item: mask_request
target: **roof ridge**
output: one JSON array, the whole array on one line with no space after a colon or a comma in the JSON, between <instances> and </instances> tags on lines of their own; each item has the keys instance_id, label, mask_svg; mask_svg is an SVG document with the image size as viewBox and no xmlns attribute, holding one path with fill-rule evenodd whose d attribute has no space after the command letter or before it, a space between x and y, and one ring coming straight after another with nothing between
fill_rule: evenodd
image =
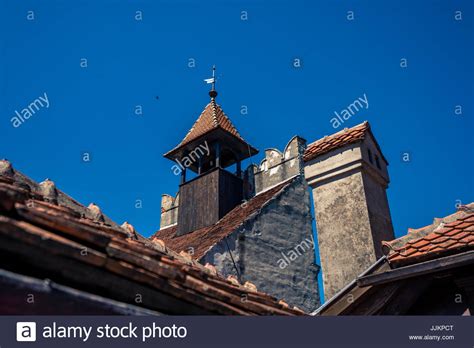
<instances>
[{"instance_id":1,"label":"roof ridge","mask_svg":"<svg viewBox=\"0 0 474 348\"><path fill-rule=\"evenodd\" d=\"M219 126L219 120L217 119L217 115L216 111L217 105L215 99L216 98L212 98L211 103L212 107L212 111L213 121L215 127Z\"/></svg>"},{"instance_id":2,"label":"roof ridge","mask_svg":"<svg viewBox=\"0 0 474 348\"><path fill-rule=\"evenodd\" d=\"M0 164L3 170L7 172L11 177L12 185L19 186L27 186L31 192L31 198L35 198L35 196L40 196L44 201L52 200L55 205L59 207L65 207L74 211L79 214L83 215L90 218L91 213L89 207L83 204L56 186L53 181L47 179L40 183L13 167L13 165L8 160L0 160ZM104 220L103 222L116 228L120 228L120 224L113 220L107 214L102 214ZM49 182L51 192L44 188L45 182ZM53 197L48 197L49 194L53 194Z\"/></svg>"}]
</instances>

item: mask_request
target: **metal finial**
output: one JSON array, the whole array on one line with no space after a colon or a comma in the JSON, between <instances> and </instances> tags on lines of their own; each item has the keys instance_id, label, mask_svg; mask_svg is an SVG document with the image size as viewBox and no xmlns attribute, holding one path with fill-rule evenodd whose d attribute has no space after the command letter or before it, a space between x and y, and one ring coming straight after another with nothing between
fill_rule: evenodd
<instances>
[{"instance_id":1,"label":"metal finial","mask_svg":"<svg viewBox=\"0 0 474 348\"><path fill-rule=\"evenodd\" d=\"M215 73L216 68L214 64L212 70L212 77L204 80L206 83L211 84L211 89L209 93L210 97L213 99L217 96L217 92L215 89L216 80Z\"/></svg>"}]
</instances>

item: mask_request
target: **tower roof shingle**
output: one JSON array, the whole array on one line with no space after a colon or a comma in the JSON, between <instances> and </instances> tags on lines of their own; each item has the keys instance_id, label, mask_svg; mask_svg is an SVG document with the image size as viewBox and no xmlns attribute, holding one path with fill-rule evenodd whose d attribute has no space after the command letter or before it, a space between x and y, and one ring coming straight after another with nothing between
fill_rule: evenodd
<instances>
[{"instance_id":1,"label":"tower roof shingle","mask_svg":"<svg viewBox=\"0 0 474 348\"><path fill-rule=\"evenodd\" d=\"M208 133L214 130L221 129L242 143L246 144L250 148L252 152L258 152L251 145L247 143L239 133L228 117L224 112L219 104L216 103L214 98L212 98L181 142L173 149L165 154L165 157L169 157L171 154L195 140Z\"/></svg>"}]
</instances>

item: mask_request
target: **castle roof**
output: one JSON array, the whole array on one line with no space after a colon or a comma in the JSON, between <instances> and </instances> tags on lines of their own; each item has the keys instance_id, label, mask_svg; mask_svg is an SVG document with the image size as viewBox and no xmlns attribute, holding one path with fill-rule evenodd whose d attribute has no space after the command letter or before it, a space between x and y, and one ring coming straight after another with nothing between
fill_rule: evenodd
<instances>
[{"instance_id":1,"label":"castle roof","mask_svg":"<svg viewBox=\"0 0 474 348\"><path fill-rule=\"evenodd\" d=\"M98 219L109 225L116 227L120 227L107 216L101 212L94 212L93 209L89 209L65 193L58 189L52 180L47 179L40 183L38 183L20 172L14 169L10 162L6 160L0 160L0 177L3 182L11 183L18 187L27 189L33 197L42 197L42 200L53 203L76 212L78 214L88 219ZM95 204L91 202L91 206L95 206Z\"/></svg>"},{"instance_id":2,"label":"castle roof","mask_svg":"<svg viewBox=\"0 0 474 348\"><path fill-rule=\"evenodd\" d=\"M297 178L291 178L283 182L258 194L245 203L237 206L215 224L180 236L176 236L177 229L177 225L172 226L158 231L151 237L151 240L159 239L164 241L170 248L178 252L183 251L193 251L193 258L199 260L215 245L233 232L247 220L253 216L271 200L276 197L286 189Z\"/></svg>"},{"instance_id":3,"label":"castle roof","mask_svg":"<svg viewBox=\"0 0 474 348\"><path fill-rule=\"evenodd\" d=\"M211 101L206 106L191 128L181 142L174 148L165 154L164 156L173 160L180 149L182 149L188 145L194 145L195 141L202 139L207 135L218 130L222 131L226 134L228 139L231 139L237 143L248 154L247 157L258 153L258 150L253 147L244 140L223 110L222 110L221 106L216 103L215 98L211 98Z\"/></svg>"},{"instance_id":4,"label":"castle roof","mask_svg":"<svg viewBox=\"0 0 474 348\"><path fill-rule=\"evenodd\" d=\"M10 284L12 288L27 288L41 283L41 288L54 293L56 297L48 295L39 307L31 306L32 314L58 314L63 308L55 302L62 296L67 296L68 310L89 313L85 308L93 308L92 313L100 312L99 308L122 313L181 314L295 315L304 313L291 308L272 297L256 290L253 284L240 285L235 279L223 279L212 266L202 266L185 253L177 254L161 241L144 238L127 222L120 226L104 216L96 204L86 207L65 196L50 183L38 184L17 171L6 161L0 161L0 253L3 265L8 271L0 269L0 282ZM8 296L0 299L3 308L11 309L12 313L17 313L12 303L22 303L23 292L11 291ZM71 304L85 301L89 306L82 306L71 309ZM142 302L137 305L136 293L143 294ZM247 301L241 301L242 296L246 296ZM42 280L46 274L49 281ZM41 307L40 313L34 311Z\"/></svg>"},{"instance_id":5,"label":"castle roof","mask_svg":"<svg viewBox=\"0 0 474 348\"><path fill-rule=\"evenodd\" d=\"M315 315L365 315L377 313L382 314L405 314L412 304L409 297L404 296L408 288L412 297L416 298L420 296L433 279L439 279L463 277L466 271L472 273L468 268L474 261L474 202L459 207L457 212L442 218L435 218L432 224L418 229L409 229L407 234L392 241L382 242L386 256L381 258L313 313Z\"/></svg>"},{"instance_id":6,"label":"castle roof","mask_svg":"<svg viewBox=\"0 0 474 348\"><path fill-rule=\"evenodd\" d=\"M409 229L408 234L392 241L387 242L383 242L385 250L388 250L388 259L392 264L399 265L404 265L423 261L467 250L474 249L474 203L461 207L456 213L440 219L435 219L432 224L419 229Z\"/></svg>"},{"instance_id":7,"label":"castle roof","mask_svg":"<svg viewBox=\"0 0 474 348\"><path fill-rule=\"evenodd\" d=\"M346 128L329 136L326 136L313 142L307 146L303 158L305 162L312 160L317 157L338 148L364 140L367 134L371 134L370 125L368 121L366 121L351 128ZM380 153L383 157L381 150L374 137L372 137ZM383 159L388 163L385 158Z\"/></svg>"}]
</instances>

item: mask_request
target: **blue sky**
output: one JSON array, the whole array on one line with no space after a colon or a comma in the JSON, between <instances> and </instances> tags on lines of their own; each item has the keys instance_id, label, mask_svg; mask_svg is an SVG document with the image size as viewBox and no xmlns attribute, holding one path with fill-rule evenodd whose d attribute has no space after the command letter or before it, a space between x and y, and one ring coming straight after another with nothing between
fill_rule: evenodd
<instances>
[{"instance_id":1,"label":"blue sky","mask_svg":"<svg viewBox=\"0 0 474 348\"><path fill-rule=\"evenodd\" d=\"M64 191L85 205L94 202L116 222L130 221L141 234L148 236L159 228L161 193L176 194L179 179L171 171L172 163L161 156L182 139L209 100L204 78L209 77L212 64L217 64L219 102L244 137L262 152L253 161L260 162L264 148L275 147L282 149L294 134L301 135L310 142L341 129L368 120L389 164L391 182L388 194L396 235L405 234L408 227L420 227L431 223L433 218L452 214L457 202L473 202L473 61L473 1L222 1L12 1L0 0L0 135L0 156L9 159L17 169L38 181L50 178ZM365 93L370 107L356 113L336 131L329 122L335 111L339 112ZM12 126L11 117L45 92L51 105L38 111L18 128ZM410 152L410 163L400 160L404 152ZM84 151L90 154L91 162L82 161ZM137 104L143 108L143 115L135 115ZM248 114L241 115L242 104L248 108ZM457 104L461 106L463 114L455 114ZM135 208L137 199L142 201L142 209ZM348 11L353 11L354 20L348 20ZM461 20L455 20L456 11L461 11ZM295 59L300 59L301 67L294 67ZM137 11L141 11L142 20L136 20ZM406 59L406 67L401 67L402 59ZM188 67L193 59L196 67Z\"/></svg>"}]
</instances>

